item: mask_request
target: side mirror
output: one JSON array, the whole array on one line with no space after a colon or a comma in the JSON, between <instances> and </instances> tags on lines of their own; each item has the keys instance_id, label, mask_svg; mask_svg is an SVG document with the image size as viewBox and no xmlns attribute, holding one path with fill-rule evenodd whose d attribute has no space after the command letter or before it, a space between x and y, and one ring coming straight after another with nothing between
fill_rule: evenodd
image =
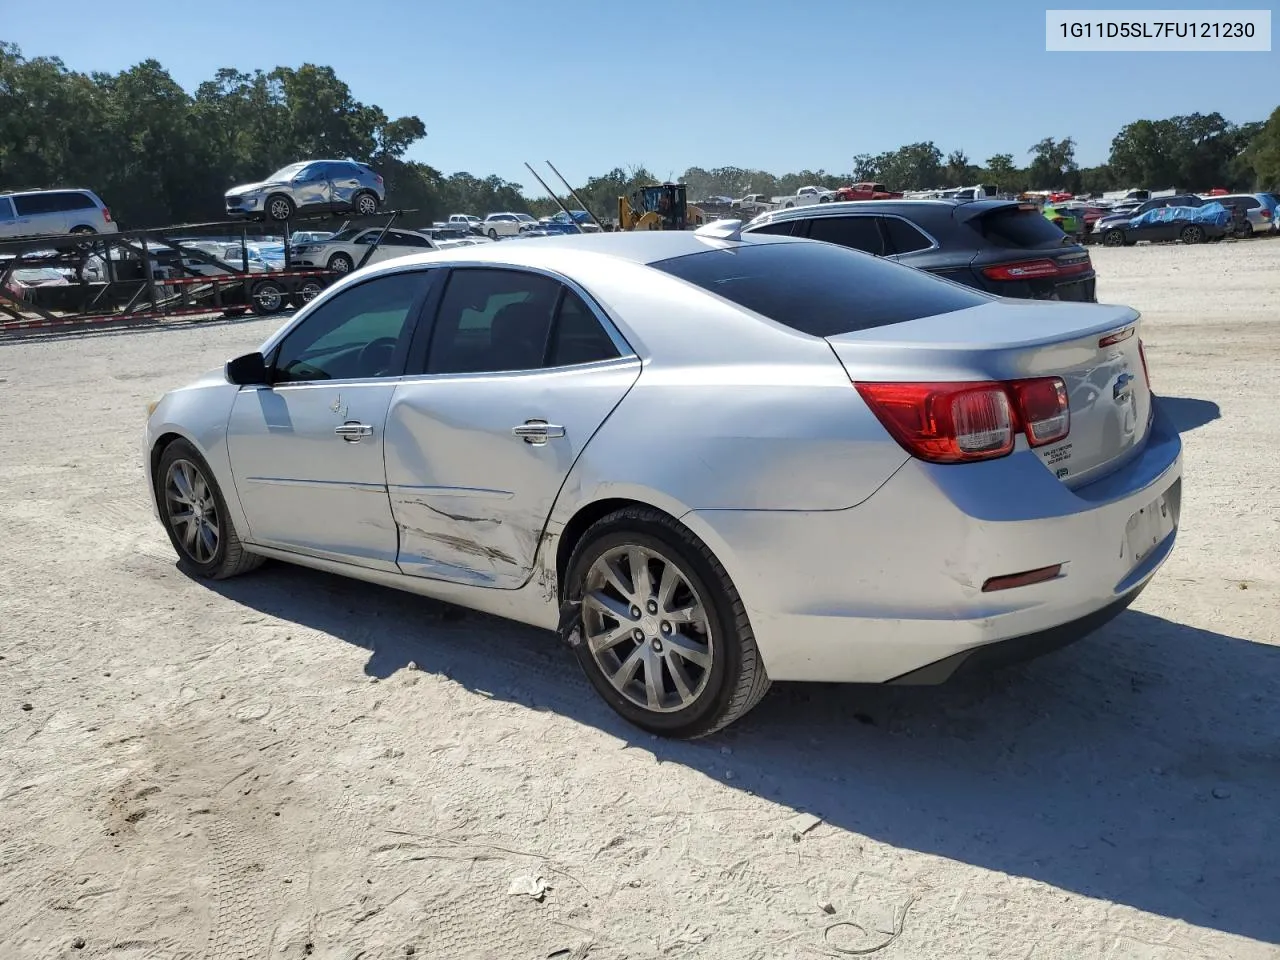
<instances>
[{"instance_id":1,"label":"side mirror","mask_svg":"<svg viewBox=\"0 0 1280 960\"><path fill-rule=\"evenodd\" d=\"M225 365L225 376L229 383L240 386L247 386L270 385L269 371L264 358L260 352L252 352L227 361Z\"/></svg>"}]
</instances>

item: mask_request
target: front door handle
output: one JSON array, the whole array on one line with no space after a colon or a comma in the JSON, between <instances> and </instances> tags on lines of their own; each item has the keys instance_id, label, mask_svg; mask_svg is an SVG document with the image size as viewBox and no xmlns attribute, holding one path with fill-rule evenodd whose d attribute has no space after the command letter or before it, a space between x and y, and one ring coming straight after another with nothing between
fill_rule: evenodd
<instances>
[{"instance_id":1,"label":"front door handle","mask_svg":"<svg viewBox=\"0 0 1280 960\"><path fill-rule=\"evenodd\" d=\"M338 426L334 430L335 434L349 442L357 442L362 438L372 435L373 429L371 425L361 423L353 421L349 421Z\"/></svg>"},{"instance_id":2,"label":"front door handle","mask_svg":"<svg viewBox=\"0 0 1280 960\"><path fill-rule=\"evenodd\" d=\"M512 428L513 436L523 439L527 443L538 445L545 444L549 438L561 438L565 436L565 430L563 426L550 424L544 421L536 420L530 420Z\"/></svg>"}]
</instances>

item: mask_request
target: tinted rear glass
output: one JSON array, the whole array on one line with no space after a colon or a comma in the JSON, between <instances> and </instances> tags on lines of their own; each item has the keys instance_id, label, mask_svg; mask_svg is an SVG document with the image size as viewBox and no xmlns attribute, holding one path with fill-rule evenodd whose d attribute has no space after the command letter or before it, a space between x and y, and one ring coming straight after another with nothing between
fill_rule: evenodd
<instances>
[{"instance_id":1,"label":"tinted rear glass","mask_svg":"<svg viewBox=\"0 0 1280 960\"><path fill-rule=\"evenodd\" d=\"M988 296L938 279L930 274L832 244L817 242L768 242L697 253L653 263L652 267L682 279L777 322L807 334L823 337L878 327L960 310L989 302Z\"/></svg>"},{"instance_id":2,"label":"tinted rear glass","mask_svg":"<svg viewBox=\"0 0 1280 960\"><path fill-rule=\"evenodd\" d=\"M1033 209L1023 209L1018 206L1007 206L991 210L970 223L992 244L1009 249L1040 249L1063 246L1066 241L1063 231L1047 219L1040 211Z\"/></svg>"}]
</instances>

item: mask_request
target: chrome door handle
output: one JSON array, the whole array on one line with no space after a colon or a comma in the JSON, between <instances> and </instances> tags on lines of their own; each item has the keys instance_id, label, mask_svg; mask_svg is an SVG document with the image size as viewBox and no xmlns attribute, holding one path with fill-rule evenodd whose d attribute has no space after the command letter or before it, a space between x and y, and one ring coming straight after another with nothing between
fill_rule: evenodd
<instances>
[{"instance_id":1,"label":"chrome door handle","mask_svg":"<svg viewBox=\"0 0 1280 960\"><path fill-rule=\"evenodd\" d=\"M549 438L562 438L565 434L564 427L547 423L543 421L531 420L512 428L512 434L528 443L538 445L545 444Z\"/></svg>"},{"instance_id":2,"label":"chrome door handle","mask_svg":"<svg viewBox=\"0 0 1280 960\"><path fill-rule=\"evenodd\" d=\"M364 437L371 436L373 431L372 426L366 424L355 422L348 422L337 426L334 430L335 434L349 442L357 442Z\"/></svg>"}]
</instances>

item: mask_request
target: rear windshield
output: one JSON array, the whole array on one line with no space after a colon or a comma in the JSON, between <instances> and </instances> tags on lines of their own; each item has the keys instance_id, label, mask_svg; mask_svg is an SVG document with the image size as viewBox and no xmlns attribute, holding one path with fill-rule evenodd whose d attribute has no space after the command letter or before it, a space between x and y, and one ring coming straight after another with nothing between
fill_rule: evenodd
<instances>
[{"instance_id":1,"label":"rear windshield","mask_svg":"<svg viewBox=\"0 0 1280 960\"><path fill-rule=\"evenodd\" d=\"M654 268L687 281L732 302L806 334L822 337L858 331L961 310L990 301L984 294L939 279L927 273L829 243L806 241L745 244L737 247L696 253L649 264Z\"/></svg>"},{"instance_id":2,"label":"rear windshield","mask_svg":"<svg viewBox=\"0 0 1280 960\"><path fill-rule=\"evenodd\" d=\"M1007 249L1043 249L1063 246L1067 240L1062 230L1034 208L1024 208L1019 205L995 208L970 222L988 242Z\"/></svg>"}]
</instances>

